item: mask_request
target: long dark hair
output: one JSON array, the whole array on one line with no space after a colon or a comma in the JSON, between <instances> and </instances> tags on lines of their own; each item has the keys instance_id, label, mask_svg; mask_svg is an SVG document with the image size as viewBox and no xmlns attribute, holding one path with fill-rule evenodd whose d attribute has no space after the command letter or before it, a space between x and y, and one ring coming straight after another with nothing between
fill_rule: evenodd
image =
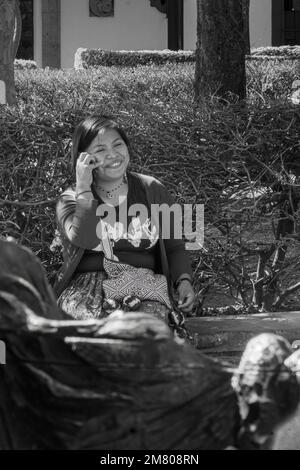
<instances>
[{"instance_id":1,"label":"long dark hair","mask_svg":"<svg viewBox=\"0 0 300 470\"><path fill-rule=\"evenodd\" d=\"M91 115L86 118L79 123L76 127L73 134L72 143L72 167L74 172L75 172L77 160L80 154L85 151L94 139L98 134L100 130L105 129L113 129L117 131L123 140L130 151L130 145L129 140L125 132L117 123L112 116L100 115Z\"/></svg>"}]
</instances>

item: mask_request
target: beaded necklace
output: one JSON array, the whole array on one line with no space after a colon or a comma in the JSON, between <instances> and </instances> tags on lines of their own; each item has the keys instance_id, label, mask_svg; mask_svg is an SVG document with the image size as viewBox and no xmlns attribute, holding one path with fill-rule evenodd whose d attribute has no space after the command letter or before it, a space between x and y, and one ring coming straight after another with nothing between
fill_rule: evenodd
<instances>
[{"instance_id":1,"label":"beaded necklace","mask_svg":"<svg viewBox=\"0 0 300 470\"><path fill-rule=\"evenodd\" d=\"M104 192L109 199L112 199L114 195L114 192L121 188L126 182L126 178L123 178L122 182L116 187L108 191L109 190L106 190L99 185L95 185L96 188L100 191Z\"/></svg>"}]
</instances>

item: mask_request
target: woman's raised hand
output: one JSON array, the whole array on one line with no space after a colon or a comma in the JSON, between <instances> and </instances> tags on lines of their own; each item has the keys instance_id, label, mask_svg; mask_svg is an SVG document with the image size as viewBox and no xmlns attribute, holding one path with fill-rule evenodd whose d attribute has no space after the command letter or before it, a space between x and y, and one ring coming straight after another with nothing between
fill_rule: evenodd
<instances>
[{"instance_id":1,"label":"woman's raised hand","mask_svg":"<svg viewBox=\"0 0 300 470\"><path fill-rule=\"evenodd\" d=\"M103 162L97 161L96 157L87 153L88 152L84 152L79 155L77 160L76 169L76 185L77 191L81 191L90 190L93 179L93 173L92 175L93 170L103 165Z\"/></svg>"}]
</instances>

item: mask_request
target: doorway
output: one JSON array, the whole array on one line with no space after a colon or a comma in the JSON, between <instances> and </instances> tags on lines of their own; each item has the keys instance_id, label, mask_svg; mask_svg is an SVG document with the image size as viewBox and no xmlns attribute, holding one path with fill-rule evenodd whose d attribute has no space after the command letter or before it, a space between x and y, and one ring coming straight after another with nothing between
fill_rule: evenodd
<instances>
[{"instance_id":1,"label":"doorway","mask_svg":"<svg viewBox=\"0 0 300 470\"><path fill-rule=\"evenodd\" d=\"M34 35L33 12L33 0L20 0L20 9L22 21L22 30L21 35L20 42L17 53L16 58L21 59L30 60L34 60Z\"/></svg>"},{"instance_id":2,"label":"doorway","mask_svg":"<svg viewBox=\"0 0 300 470\"><path fill-rule=\"evenodd\" d=\"M295 45L300 44L300 0L284 0L284 21L283 36L283 40L285 45Z\"/></svg>"}]
</instances>

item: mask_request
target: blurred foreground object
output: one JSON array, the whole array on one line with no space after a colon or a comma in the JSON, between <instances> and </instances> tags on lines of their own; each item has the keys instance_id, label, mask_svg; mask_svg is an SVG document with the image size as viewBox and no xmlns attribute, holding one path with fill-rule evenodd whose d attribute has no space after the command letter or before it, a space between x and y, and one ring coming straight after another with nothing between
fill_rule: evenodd
<instances>
[{"instance_id":1,"label":"blurred foreground object","mask_svg":"<svg viewBox=\"0 0 300 470\"><path fill-rule=\"evenodd\" d=\"M15 243L0 240L0 338L6 344L6 364L0 366L0 449L28 449L169 450L192 450L233 448L250 449L265 447L276 427L296 410L299 399L299 387L295 370L299 370L299 354L297 350L292 357L292 348L285 339L273 334L264 334L252 339L246 349L239 366L234 372L226 365L203 354L186 343L176 341L167 325L151 315L138 311L115 311L103 320L75 321L57 307L56 301L41 264L30 251Z\"/></svg>"}]
</instances>

